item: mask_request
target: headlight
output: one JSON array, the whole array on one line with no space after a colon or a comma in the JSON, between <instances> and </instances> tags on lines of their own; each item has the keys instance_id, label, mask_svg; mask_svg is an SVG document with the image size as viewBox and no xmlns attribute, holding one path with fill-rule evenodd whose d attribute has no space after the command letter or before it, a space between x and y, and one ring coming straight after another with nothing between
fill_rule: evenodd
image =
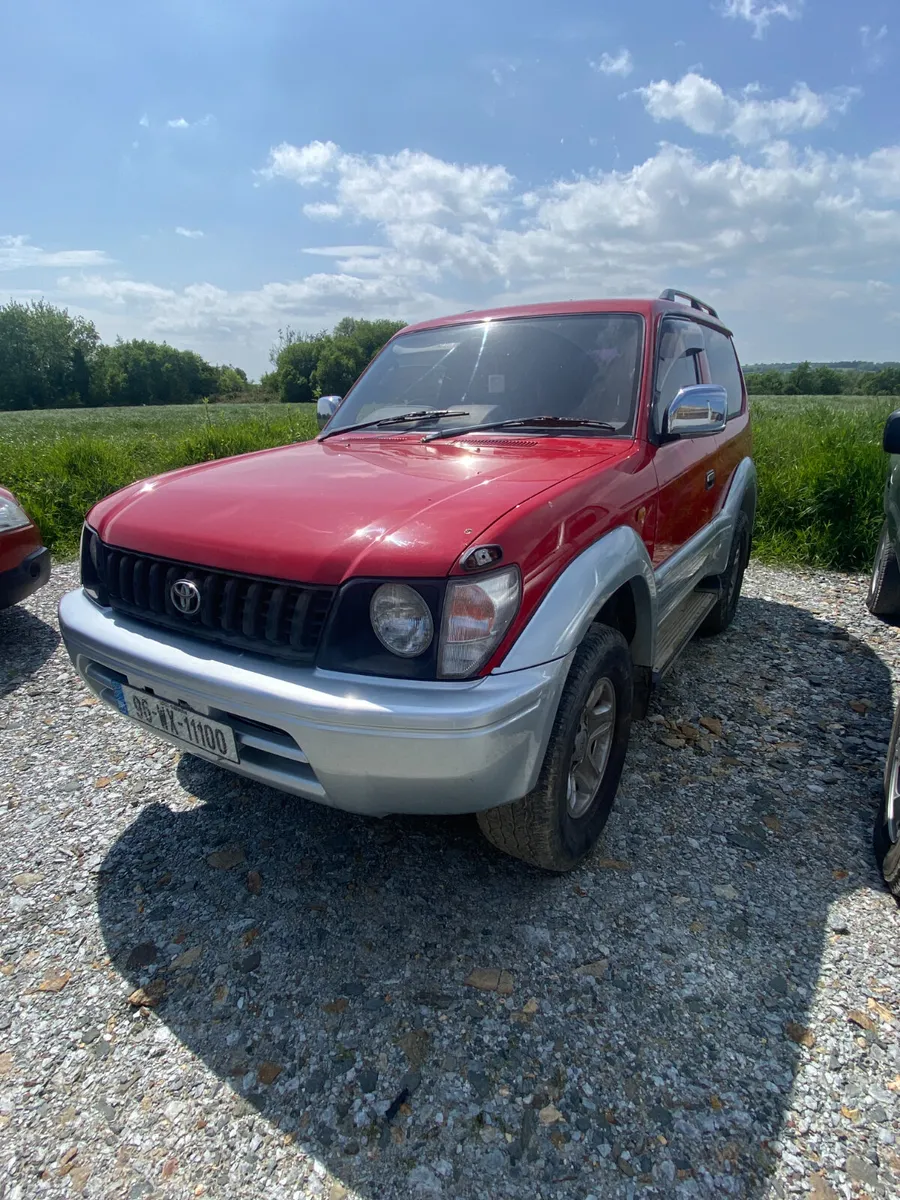
<instances>
[{"instance_id":1,"label":"headlight","mask_svg":"<svg viewBox=\"0 0 900 1200\"><path fill-rule=\"evenodd\" d=\"M379 587L373 596L370 605L370 616L372 627L381 644L392 653L404 658L414 658L424 653L433 641L434 625L430 609L420 594L413 588L404 584L388 583Z\"/></svg>"},{"instance_id":2,"label":"headlight","mask_svg":"<svg viewBox=\"0 0 900 1200\"><path fill-rule=\"evenodd\" d=\"M450 581L448 586L444 606L439 659L439 675L444 678L459 678L472 674L488 660L506 633L518 608L521 592L519 572L514 566L476 580L467 578Z\"/></svg>"},{"instance_id":3,"label":"headlight","mask_svg":"<svg viewBox=\"0 0 900 1200\"><path fill-rule=\"evenodd\" d=\"M28 526L31 522L24 510L12 499L0 496L0 532L6 532Z\"/></svg>"}]
</instances>

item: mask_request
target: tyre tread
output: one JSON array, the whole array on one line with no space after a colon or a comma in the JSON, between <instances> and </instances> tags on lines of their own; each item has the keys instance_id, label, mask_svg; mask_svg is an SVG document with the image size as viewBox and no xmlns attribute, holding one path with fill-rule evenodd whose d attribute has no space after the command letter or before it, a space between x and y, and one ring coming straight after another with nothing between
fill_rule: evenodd
<instances>
[{"instance_id":1,"label":"tyre tread","mask_svg":"<svg viewBox=\"0 0 900 1200\"><path fill-rule=\"evenodd\" d=\"M885 520L876 553L872 576L866 598L866 606L873 615L883 618L900 618L900 567L895 550L890 538L888 525Z\"/></svg>"},{"instance_id":2,"label":"tyre tread","mask_svg":"<svg viewBox=\"0 0 900 1200\"><path fill-rule=\"evenodd\" d=\"M599 663L612 653L631 655L627 643L619 631L607 626L593 625L585 636L573 660L557 712L536 787L520 800L480 812L476 818L482 833L494 846L509 855L543 869L559 872L571 869L577 862L567 856L554 837L557 797L562 768L557 751L582 686L597 673ZM632 698L630 685L627 694L619 702L628 705L624 717L629 729Z\"/></svg>"}]
</instances>

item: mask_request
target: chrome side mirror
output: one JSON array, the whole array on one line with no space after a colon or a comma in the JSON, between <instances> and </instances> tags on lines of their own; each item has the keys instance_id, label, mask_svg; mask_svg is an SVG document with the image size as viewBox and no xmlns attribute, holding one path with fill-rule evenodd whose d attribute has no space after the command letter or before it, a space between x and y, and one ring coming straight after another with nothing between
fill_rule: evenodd
<instances>
[{"instance_id":1,"label":"chrome side mirror","mask_svg":"<svg viewBox=\"0 0 900 1200\"><path fill-rule=\"evenodd\" d=\"M663 433L668 438L692 437L714 435L724 430L727 419L727 392L723 386L712 384L697 384L682 388L666 410Z\"/></svg>"},{"instance_id":2,"label":"chrome side mirror","mask_svg":"<svg viewBox=\"0 0 900 1200\"><path fill-rule=\"evenodd\" d=\"M319 397L317 404L317 423L320 430L325 426L337 410L343 398L338 395L328 395Z\"/></svg>"}]
</instances>

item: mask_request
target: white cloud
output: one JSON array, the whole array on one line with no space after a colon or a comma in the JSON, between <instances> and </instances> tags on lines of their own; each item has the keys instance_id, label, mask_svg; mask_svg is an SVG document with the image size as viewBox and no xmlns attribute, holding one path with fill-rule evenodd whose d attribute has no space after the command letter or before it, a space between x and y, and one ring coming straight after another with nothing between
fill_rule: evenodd
<instances>
[{"instance_id":1,"label":"white cloud","mask_svg":"<svg viewBox=\"0 0 900 1200\"><path fill-rule=\"evenodd\" d=\"M730 137L744 145L763 142L795 132L808 130L823 125L832 115L845 113L858 91L848 88L829 93L815 93L804 83L797 83L786 98L760 99L758 83L748 86L736 97L726 94L718 84L694 72L690 72L674 83L664 80L654 82L636 91L642 98L647 111L656 121L678 120L697 133Z\"/></svg>"},{"instance_id":2,"label":"white cloud","mask_svg":"<svg viewBox=\"0 0 900 1200\"><path fill-rule=\"evenodd\" d=\"M269 162L260 174L269 179L279 176L304 184L319 182L333 169L341 155L338 146L332 142L314 141L300 148L284 142L270 151Z\"/></svg>"},{"instance_id":3,"label":"white cloud","mask_svg":"<svg viewBox=\"0 0 900 1200\"><path fill-rule=\"evenodd\" d=\"M18 270L39 267L68 268L92 267L105 265L111 261L103 251L95 250L65 250L49 251L33 245L27 235L0 235L0 271Z\"/></svg>"},{"instance_id":4,"label":"white cloud","mask_svg":"<svg viewBox=\"0 0 900 1200\"><path fill-rule=\"evenodd\" d=\"M866 24L860 27L860 38L862 47L865 53L865 64L867 69L871 71L878 70L886 61L888 56L887 47L888 26L883 24L876 30Z\"/></svg>"},{"instance_id":5,"label":"white cloud","mask_svg":"<svg viewBox=\"0 0 900 1200\"><path fill-rule=\"evenodd\" d=\"M179 117L168 120L166 123L169 128L176 129L185 129L201 127L211 124L213 119L212 115L208 114L197 120L192 122L183 117Z\"/></svg>"},{"instance_id":6,"label":"white cloud","mask_svg":"<svg viewBox=\"0 0 900 1200\"><path fill-rule=\"evenodd\" d=\"M142 128L148 128L150 124L149 117L145 112L141 117L138 123Z\"/></svg>"},{"instance_id":7,"label":"white cloud","mask_svg":"<svg viewBox=\"0 0 900 1200\"><path fill-rule=\"evenodd\" d=\"M790 20L800 19L804 5L804 0L725 0L724 14L728 17L742 19L753 25L755 37L760 39L774 16Z\"/></svg>"},{"instance_id":8,"label":"white cloud","mask_svg":"<svg viewBox=\"0 0 900 1200\"><path fill-rule=\"evenodd\" d=\"M358 245L347 245L312 247L303 248L303 253L312 255L337 258L358 257L376 257L382 254L384 248L376 245L362 244Z\"/></svg>"},{"instance_id":9,"label":"white cloud","mask_svg":"<svg viewBox=\"0 0 900 1200\"><path fill-rule=\"evenodd\" d=\"M453 224L467 221L479 226L498 222L505 211L505 200L513 179L503 166L451 164L421 151L403 150L396 154L367 156L343 152L335 143L315 141L300 148L284 143L273 149L263 175L270 179L281 176L304 185L327 182L334 187L334 200L305 206L306 215L332 220L341 217L387 223L436 221Z\"/></svg>"},{"instance_id":10,"label":"white cloud","mask_svg":"<svg viewBox=\"0 0 900 1200\"><path fill-rule=\"evenodd\" d=\"M185 238L192 239L200 239L204 237L204 232L201 230L194 230L181 226L179 226L174 229L176 234Z\"/></svg>"},{"instance_id":11,"label":"white cloud","mask_svg":"<svg viewBox=\"0 0 900 1200\"><path fill-rule=\"evenodd\" d=\"M598 62L591 61L590 65L595 70L606 75L613 76L626 77L631 74L634 68L633 59L629 50L623 48L614 55L604 52Z\"/></svg>"}]
</instances>

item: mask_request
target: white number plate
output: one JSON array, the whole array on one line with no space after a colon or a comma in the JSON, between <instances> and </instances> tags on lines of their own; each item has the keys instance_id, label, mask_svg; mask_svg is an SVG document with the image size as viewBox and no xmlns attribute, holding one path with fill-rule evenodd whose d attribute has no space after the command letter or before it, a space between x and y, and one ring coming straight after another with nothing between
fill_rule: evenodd
<instances>
[{"instance_id":1,"label":"white number plate","mask_svg":"<svg viewBox=\"0 0 900 1200\"><path fill-rule=\"evenodd\" d=\"M207 754L236 763L240 762L233 731L225 724L211 720L190 710L177 707L145 692L136 690L124 685L116 685L115 690L118 706L123 713L142 724L162 733L191 750L200 750Z\"/></svg>"}]
</instances>

